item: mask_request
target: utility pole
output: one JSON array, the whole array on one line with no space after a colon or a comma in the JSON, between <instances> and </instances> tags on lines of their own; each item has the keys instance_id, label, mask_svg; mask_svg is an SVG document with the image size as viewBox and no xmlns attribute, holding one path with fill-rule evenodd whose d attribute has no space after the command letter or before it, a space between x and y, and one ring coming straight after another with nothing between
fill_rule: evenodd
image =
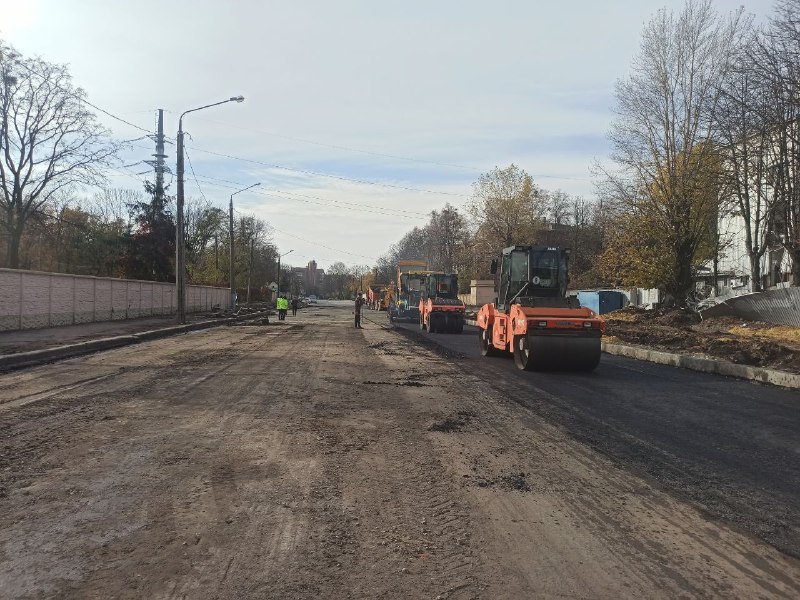
<instances>
[{"instance_id":1,"label":"utility pole","mask_svg":"<svg viewBox=\"0 0 800 600\"><path fill-rule=\"evenodd\" d=\"M182 122L183 114L179 120L179 126L177 138L177 171L176 232L176 278L177 300L177 315L178 323L182 324L186 322L185 285L185 252L184 217L184 183L183 179L184 173L184 134L182 128Z\"/></svg>"},{"instance_id":2,"label":"utility pole","mask_svg":"<svg viewBox=\"0 0 800 600\"><path fill-rule=\"evenodd\" d=\"M198 111L230 102L236 102L240 103L244 101L244 96L237 96L218 102L185 111L180 115L177 139L177 193L176 208L177 214L176 225L176 280L177 302L177 315L179 323L185 323L186 316L185 289L185 277L186 273L185 256L184 211L184 133L182 127L182 118L189 113Z\"/></svg>"},{"instance_id":3,"label":"utility pole","mask_svg":"<svg viewBox=\"0 0 800 600\"><path fill-rule=\"evenodd\" d=\"M154 168L155 178L155 195L159 202L163 204L164 192L164 172L170 172L165 163L167 156L165 153L165 139L163 127L163 109L158 109L156 128L156 135L147 136L155 142L155 153L153 154L154 160L143 161Z\"/></svg>"},{"instance_id":4,"label":"utility pole","mask_svg":"<svg viewBox=\"0 0 800 600\"><path fill-rule=\"evenodd\" d=\"M278 288L278 293L280 293L281 281L281 257L293 252L293 249L288 251L281 255L280 253L278 256L278 282L277 280Z\"/></svg>"},{"instance_id":5,"label":"utility pole","mask_svg":"<svg viewBox=\"0 0 800 600\"><path fill-rule=\"evenodd\" d=\"M233 196L239 193L243 192L260 185L260 182L233 192L230 197L229 212L229 227L230 245L229 268L229 277L231 309L232 311L235 307L236 301L236 290L234 278L234 240L233 217Z\"/></svg>"},{"instance_id":6,"label":"utility pole","mask_svg":"<svg viewBox=\"0 0 800 600\"><path fill-rule=\"evenodd\" d=\"M247 292L247 302L249 306L250 300L251 280L253 260L254 250L254 244L255 240L253 236L250 245L250 253L248 273Z\"/></svg>"},{"instance_id":7,"label":"utility pole","mask_svg":"<svg viewBox=\"0 0 800 600\"><path fill-rule=\"evenodd\" d=\"M236 304L236 288L234 276L234 237L233 214L233 195L230 196L229 213L229 275L230 297L230 305L231 311L235 310Z\"/></svg>"}]
</instances>

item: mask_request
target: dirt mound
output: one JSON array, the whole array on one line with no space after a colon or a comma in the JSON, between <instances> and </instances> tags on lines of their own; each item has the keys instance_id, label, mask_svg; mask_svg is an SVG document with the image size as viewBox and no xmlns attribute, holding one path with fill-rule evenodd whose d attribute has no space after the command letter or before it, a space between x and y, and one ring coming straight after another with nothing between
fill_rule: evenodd
<instances>
[{"instance_id":1,"label":"dirt mound","mask_svg":"<svg viewBox=\"0 0 800 600\"><path fill-rule=\"evenodd\" d=\"M697 314L679 309L647 311L636 308L626 308L606 315L607 334L624 343L645 346L666 351L710 356L740 364L800 373L800 329L761 322L747 321L733 317L722 317L703 320Z\"/></svg>"},{"instance_id":2,"label":"dirt mound","mask_svg":"<svg viewBox=\"0 0 800 600\"><path fill-rule=\"evenodd\" d=\"M685 327L692 326L701 322L701 317L696 313L681 309L672 309L674 310L657 311L657 316L653 319L657 324L675 327Z\"/></svg>"}]
</instances>

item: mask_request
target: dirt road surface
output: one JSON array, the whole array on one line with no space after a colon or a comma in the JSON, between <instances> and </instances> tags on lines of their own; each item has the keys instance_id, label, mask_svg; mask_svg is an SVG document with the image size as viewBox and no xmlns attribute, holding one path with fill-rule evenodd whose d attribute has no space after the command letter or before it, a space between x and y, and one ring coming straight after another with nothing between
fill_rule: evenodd
<instances>
[{"instance_id":1,"label":"dirt road surface","mask_svg":"<svg viewBox=\"0 0 800 600\"><path fill-rule=\"evenodd\" d=\"M636 475L503 394L443 354L369 321L363 330L353 329L347 306L321 306L269 327L233 326L184 335L0 376L0 597L5 598L500 598L797 598L800 594L800 562L742 529L710 517L643 476Z\"/></svg>"}]
</instances>

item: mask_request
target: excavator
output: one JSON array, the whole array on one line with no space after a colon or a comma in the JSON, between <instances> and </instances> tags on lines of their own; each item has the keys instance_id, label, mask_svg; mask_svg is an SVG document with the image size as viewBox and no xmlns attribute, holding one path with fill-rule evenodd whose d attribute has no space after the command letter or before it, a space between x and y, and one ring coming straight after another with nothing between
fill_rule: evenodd
<instances>
[{"instance_id":1,"label":"excavator","mask_svg":"<svg viewBox=\"0 0 800 600\"><path fill-rule=\"evenodd\" d=\"M566 370L589 371L598 367L601 354L601 338L605 331L605 323L592 309L581 307L578 297L567 297L569 248L538 246L511 246L502 250L497 302L484 305L477 315L482 356L490 356L512 351L516 366L523 370ZM497 274L498 262L495 258L491 266L491 273Z\"/></svg>"},{"instance_id":2,"label":"excavator","mask_svg":"<svg viewBox=\"0 0 800 600\"><path fill-rule=\"evenodd\" d=\"M436 273L429 273L423 283L422 294L419 304L419 321L421 329L426 329L431 333L450 333L461 334L463 330L466 306L458 297L458 278L456 274Z\"/></svg>"}]
</instances>

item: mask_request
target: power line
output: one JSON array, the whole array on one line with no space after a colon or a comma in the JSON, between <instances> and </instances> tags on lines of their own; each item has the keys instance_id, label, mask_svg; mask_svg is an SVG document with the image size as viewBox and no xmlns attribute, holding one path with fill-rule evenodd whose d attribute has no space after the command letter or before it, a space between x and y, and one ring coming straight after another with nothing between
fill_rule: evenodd
<instances>
[{"instance_id":1,"label":"power line","mask_svg":"<svg viewBox=\"0 0 800 600\"><path fill-rule=\"evenodd\" d=\"M152 135L152 131L139 126L113 114L101 108L85 99L81 97L76 95L76 98L95 109L110 117L128 125L132 127L145 132Z\"/></svg>"},{"instance_id":2,"label":"power line","mask_svg":"<svg viewBox=\"0 0 800 600\"><path fill-rule=\"evenodd\" d=\"M412 162L429 164L468 170L476 172L481 172L481 170L475 167L443 162L434 161L366 150L345 146L321 142L259 130L248 127L240 126L202 117L197 119L212 123L249 131L278 138L305 143L318 146L375 156Z\"/></svg>"},{"instance_id":3,"label":"power line","mask_svg":"<svg viewBox=\"0 0 800 600\"><path fill-rule=\"evenodd\" d=\"M59 85L60 88L81 102L82 102L114 119L151 135L152 131L139 126L109 112L90 102L76 91L71 90L63 86ZM20 61L16 61L15 64L24 68L33 74L44 80L50 81L48 77L38 72L24 62Z\"/></svg>"},{"instance_id":4,"label":"power line","mask_svg":"<svg viewBox=\"0 0 800 600\"><path fill-rule=\"evenodd\" d=\"M424 213L416 211L410 211L388 207L368 204L329 199L311 195L274 189L272 190L263 188L253 193L260 193L269 192L312 199L327 203L349 205L360 209L367 208L371 208L383 211L391 211L391 213L398 213L397 216L427 217L429 213ZM217 178L200 174L199 178L240 186L239 182Z\"/></svg>"},{"instance_id":5,"label":"power line","mask_svg":"<svg viewBox=\"0 0 800 600\"><path fill-rule=\"evenodd\" d=\"M363 212L396 218L400 218L412 220L427 217L427 213L407 211L366 204L334 200L277 190L273 191L257 190L253 189L250 193L257 194L264 197L295 201L330 208L336 208L359 212ZM233 181L216 178L196 173L191 166L191 161L189 161L191 170L201 195L208 201L203 193L198 179L207 180L205 184L224 189L239 189L242 185ZM143 182L131 174L109 166L109 169L135 179ZM124 168L131 168L136 165L123 165ZM135 175L143 175L146 171ZM308 198L319 200L319 202L314 201Z\"/></svg>"},{"instance_id":6,"label":"power line","mask_svg":"<svg viewBox=\"0 0 800 600\"><path fill-rule=\"evenodd\" d=\"M344 176L324 173L308 170L283 166L253 159L249 159L203 149L195 147L194 150L216 156L263 166L316 176L352 182L361 184L400 189L408 191L441 195L465 198L470 197L464 195L451 192L431 190L421 188L417 188L367 180L352 178Z\"/></svg>"},{"instance_id":7,"label":"power line","mask_svg":"<svg viewBox=\"0 0 800 600\"><path fill-rule=\"evenodd\" d=\"M273 230L288 236L312 245L319 246L332 251L352 256L356 256L361 258L365 258L369 260L375 260L375 257L350 252L330 247L326 245L316 242L311 241L296 235L287 232L279 229L273 226Z\"/></svg>"},{"instance_id":8,"label":"power line","mask_svg":"<svg viewBox=\"0 0 800 600\"><path fill-rule=\"evenodd\" d=\"M199 192L205 202L208 202L203 192L194 170L191 159L187 150L184 147L184 152L186 156L190 169L196 183Z\"/></svg>"},{"instance_id":9,"label":"power line","mask_svg":"<svg viewBox=\"0 0 800 600\"><path fill-rule=\"evenodd\" d=\"M415 220L420 218L410 215L400 214L388 212L384 210L374 210L368 205L353 203L353 206L341 205L337 205L331 206L331 203L339 201L327 201L328 203L317 202L307 199L281 195L281 191L277 193L254 190L250 192L264 197L285 200L292 200L298 202L331 208L337 208L354 211L381 215L396 218ZM237 186L212 181L206 183L213 186L225 189L237 189ZM207 179L204 175L197 176L202 179Z\"/></svg>"}]
</instances>

